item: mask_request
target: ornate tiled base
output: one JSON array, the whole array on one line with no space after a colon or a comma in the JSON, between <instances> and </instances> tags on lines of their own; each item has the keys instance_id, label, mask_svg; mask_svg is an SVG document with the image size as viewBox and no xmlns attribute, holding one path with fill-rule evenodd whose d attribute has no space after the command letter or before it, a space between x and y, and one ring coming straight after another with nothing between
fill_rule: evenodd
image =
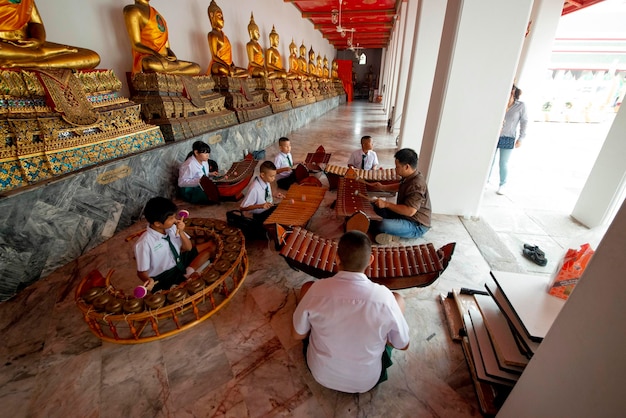
<instances>
[{"instance_id":1,"label":"ornate tiled base","mask_svg":"<svg viewBox=\"0 0 626 418\"><path fill-rule=\"evenodd\" d=\"M178 118L166 120L153 120L153 123L160 127L164 137L168 141L178 141L198 136L211 131L234 125L238 123L237 117L234 112L225 109L220 112L216 112L209 117L207 115L193 116L185 118Z\"/></svg>"},{"instance_id":2,"label":"ornate tiled base","mask_svg":"<svg viewBox=\"0 0 626 418\"><path fill-rule=\"evenodd\" d=\"M221 94L214 92L215 82L211 76L197 76L193 77L154 73L140 73L132 76L127 74L133 95L132 99L136 102L141 104L143 118L149 123L159 126L163 132L166 141L177 141L194 137L216 129L230 126L237 123L237 118L233 112L225 108L224 103L225 99Z\"/></svg>"},{"instance_id":3,"label":"ornate tiled base","mask_svg":"<svg viewBox=\"0 0 626 418\"><path fill-rule=\"evenodd\" d=\"M237 78L221 76L214 76L213 78L217 89L225 96L225 106L229 109L235 112L240 123L242 123L262 117L268 116L272 114L272 109L268 104L264 102L264 92L256 90L259 82L263 82L265 79Z\"/></svg>"},{"instance_id":4,"label":"ornate tiled base","mask_svg":"<svg viewBox=\"0 0 626 418\"><path fill-rule=\"evenodd\" d=\"M122 85L112 71L100 70L72 72L68 70L29 71L1 70L0 75L0 87L6 94L0 101L0 130L4 132L5 140L0 147L0 191L11 190L78 170L85 167L160 145L164 142L159 130L143 122L140 118L140 106L117 94Z\"/></svg>"}]
</instances>

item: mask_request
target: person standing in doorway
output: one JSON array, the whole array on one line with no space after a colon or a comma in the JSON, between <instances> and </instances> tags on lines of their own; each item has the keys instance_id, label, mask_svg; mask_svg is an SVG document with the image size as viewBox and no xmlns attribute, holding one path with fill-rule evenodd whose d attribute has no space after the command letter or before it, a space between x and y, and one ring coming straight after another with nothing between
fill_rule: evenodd
<instances>
[{"instance_id":1,"label":"person standing in doorway","mask_svg":"<svg viewBox=\"0 0 626 418\"><path fill-rule=\"evenodd\" d=\"M510 94L505 115L498 142L496 153L492 162L492 170L495 163L496 157L499 153L499 186L496 193L501 195L506 194L508 173L508 165L513 149L521 146L526 134L526 128L528 123L528 119L525 104L518 99L521 95L521 91L517 86L513 85Z\"/></svg>"}]
</instances>

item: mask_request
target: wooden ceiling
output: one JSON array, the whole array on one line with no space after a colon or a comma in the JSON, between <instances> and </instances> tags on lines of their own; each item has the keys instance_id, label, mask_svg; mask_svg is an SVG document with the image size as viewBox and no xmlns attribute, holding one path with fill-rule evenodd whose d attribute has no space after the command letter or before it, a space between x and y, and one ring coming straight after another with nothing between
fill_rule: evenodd
<instances>
[{"instance_id":1,"label":"wooden ceiling","mask_svg":"<svg viewBox=\"0 0 626 418\"><path fill-rule=\"evenodd\" d=\"M403 0L343 0L340 5L340 0L284 0L284 2L293 4L301 13L302 17L311 21L316 29L320 31L325 39L338 50L348 49L351 43L352 48L364 48L373 49L386 47L389 43L391 34L396 20L396 16ZM564 15L600 2L604 0L565 0L562 14ZM336 10L337 23L333 23L333 10ZM339 13L341 7L341 18L339 22Z\"/></svg>"}]
</instances>

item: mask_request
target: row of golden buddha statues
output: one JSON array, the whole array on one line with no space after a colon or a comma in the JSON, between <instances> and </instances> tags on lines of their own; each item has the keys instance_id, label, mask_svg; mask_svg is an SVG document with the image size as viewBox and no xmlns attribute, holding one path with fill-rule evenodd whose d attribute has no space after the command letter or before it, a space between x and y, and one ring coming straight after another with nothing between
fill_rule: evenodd
<instances>
[{"instance_id":1,"label":"row of golden buddha statues","mask_svg":"<svg viewBox=\"0 0 626 418\"><path fill-rule=\"evenodd\" d=\"M300 47L300 56L296 55L297 47L293 40L290 46L289 69L284 69L279 49L279 36L274 27L269 35L270 45L265 52L259 43L260 32L252 14L248 28L250 40L247 44L248 68L237 67L233 62L231 44L224 32L224 18L221 8L212 0L207 8L212 29L207 36L212 57L208 70L202 76L199 64L178 59L170 47L166 20L147 0L136 0L122 9L133 56L133 66L127 75L131 94L130 100L120 95L121 83L112 71L95 69L100 62L99 54L87 49L47 41L44 25L34 0L0 0L0 97L0 129L6 138L0 145L0 192L17 188L103 161L171 141L190 138L207 132L343 94L343 86L338 79L336 61L329 69L328 60L310 49L307 62L304 42Z\"/></svg>"}]
</instances>

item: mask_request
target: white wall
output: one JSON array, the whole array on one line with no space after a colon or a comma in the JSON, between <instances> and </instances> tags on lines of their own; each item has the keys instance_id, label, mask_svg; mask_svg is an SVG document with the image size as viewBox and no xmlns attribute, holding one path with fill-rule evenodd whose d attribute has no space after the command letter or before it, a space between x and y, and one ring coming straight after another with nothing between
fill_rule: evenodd
<instances>
[{"instance_id":1,"label":"white wall","mask_svg":"<svg viewBox=\"0 0 626 418\"><path fill-rule=\"evenodd\" d=\"M49 41L92 49L101 55L100 68L113 69L125 86L123 94L128 95L125 73L131 70L132 63L131 50L123 18L123 7L134 2L130 0L37 0L37 6L44 22ZM281 0L222 0L216 2L223 10L225 22L224 31L233 46L233 61L237 66L247 67L248 63L245 46L249 39L247 28L252 11L261 34L260 44L265 48L269 47L269 34L274 24L280 37L280 50L284 66L288 67L289 44L293 38L298 47L304 41L308 51L312 46L316 54L326 55L330 62L335 56L335 50L313 27L311 22L302 18L296 7ZM171 48L180 59L197 62L205 72L211 58L206 36L211 29L208 13L209 0L153 0L149 3L160 12L167 22Z\"/></svg>"}]
</instances>

